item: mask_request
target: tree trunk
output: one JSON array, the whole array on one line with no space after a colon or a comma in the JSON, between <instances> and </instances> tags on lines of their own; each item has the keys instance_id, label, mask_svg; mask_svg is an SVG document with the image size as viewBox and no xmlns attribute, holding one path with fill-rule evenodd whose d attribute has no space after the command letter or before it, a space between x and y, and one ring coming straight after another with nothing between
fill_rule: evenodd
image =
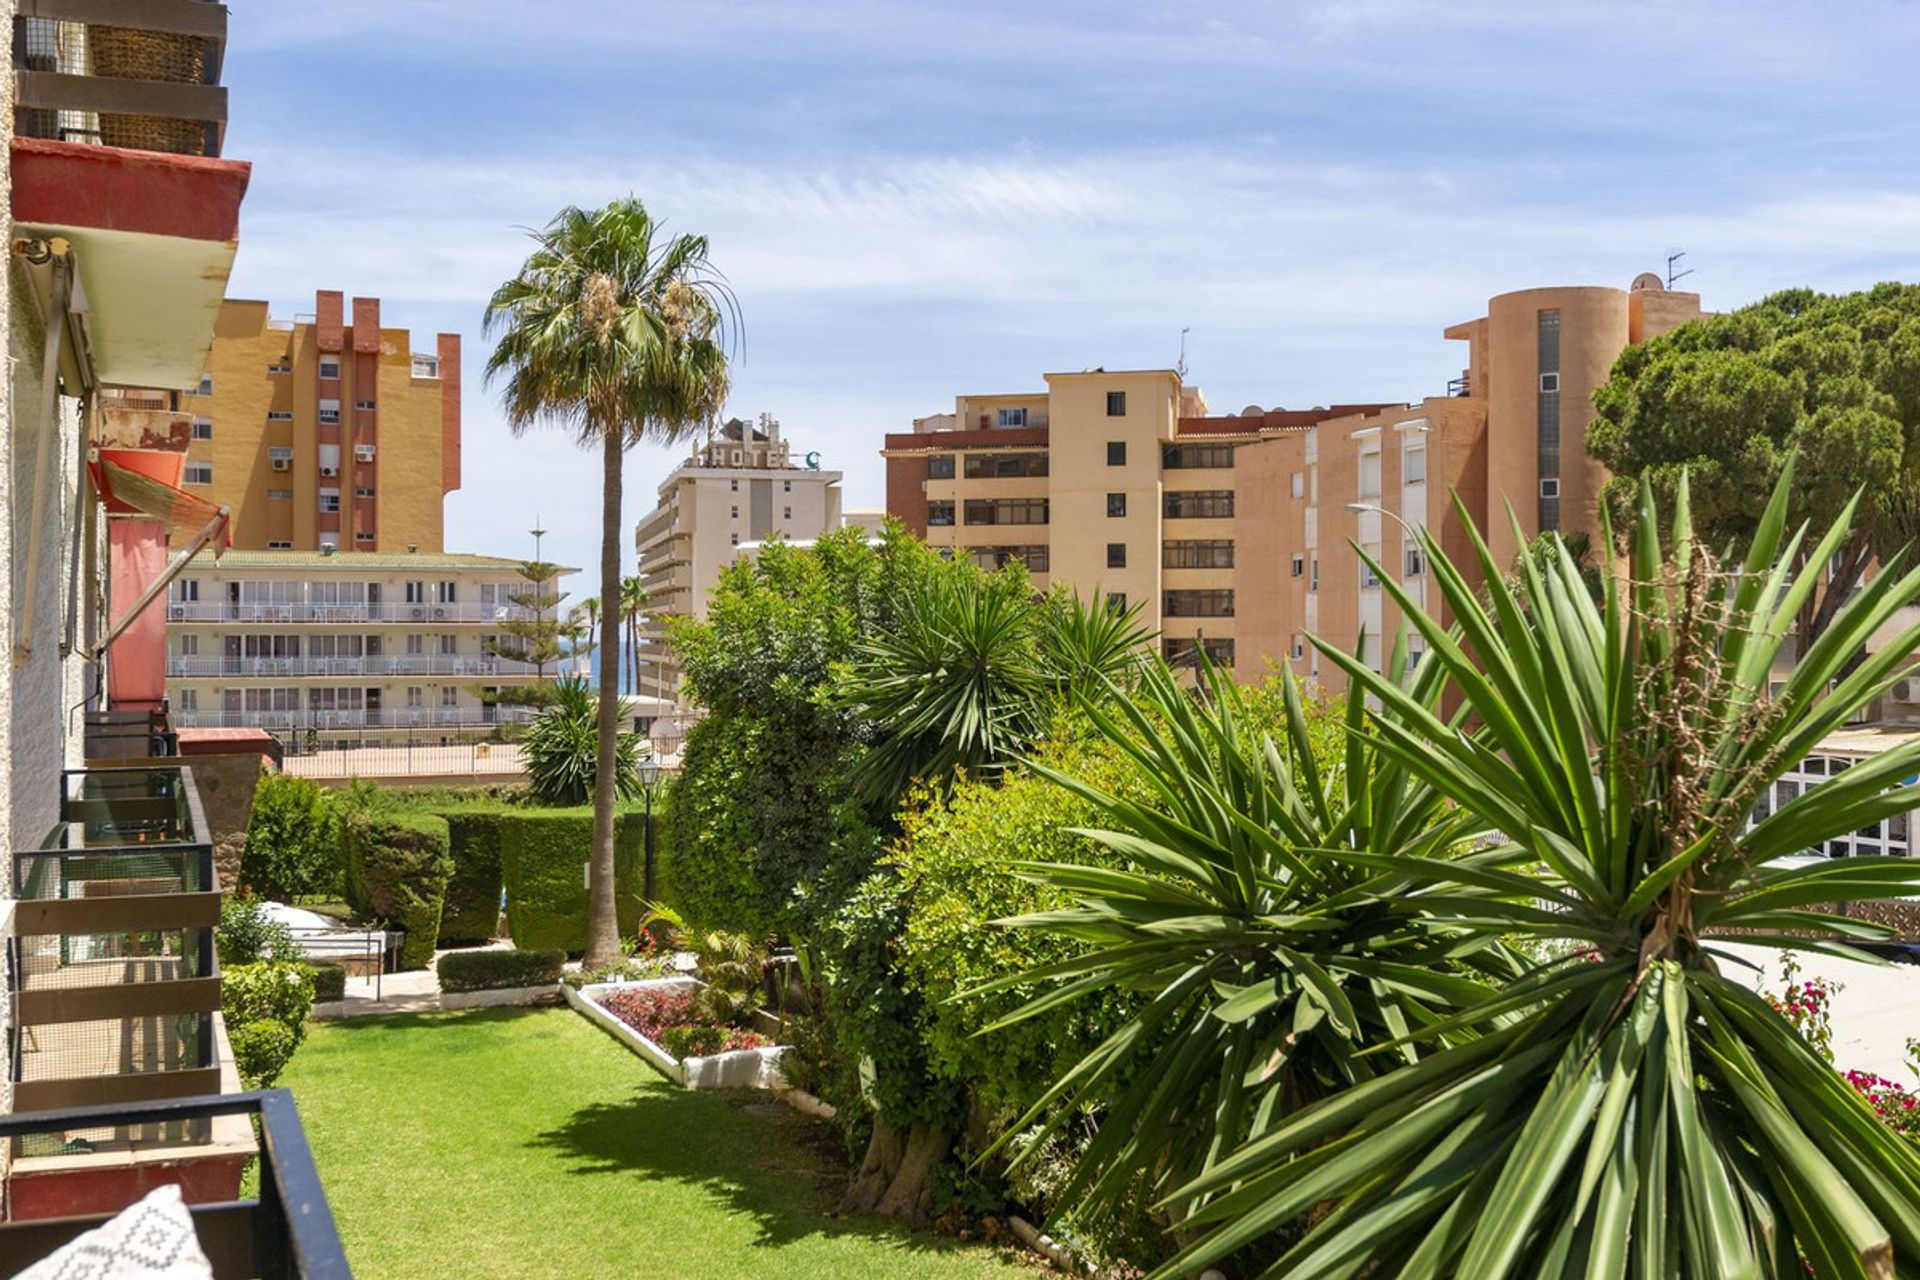
<instances>
[{"instance_id":1,"label":"tree trunk","mask_svg":"<svg viewBox=\"0 0 1920 1280\"><path fill-rule=\"evenodd\" d=\"M618 423L603 427L603 524L601 554L601 633L594 805L594 842L589 874L588 928L584 963L588 968L618 960L621 952L615 901L615 861L616 749L619 707L617 637L621 547L622 475L626 438Z\"/></svg>"},{"instance_id":2,"label":"tree trunk","mask_svg":"<svg viewBox=\"0 0 1920 1280\"><path fill-rule=\"evenodd\" d=\"M843 1208L853 1214L874 1213L915 1222L925 1222L931 1214L931 1174L948 1155L953 1137L945 1128L915 1124L905 1133L877 1117L867 1152L847 1191Z\"/></svg>"},{"instance_id":3,"label":"tree trunk","mask_svg":"<svg viewBox=\"0 0 1920 1280\"><path fill-rule=\"evenodd\" d=\"M847 1213L864 1214L873 1212L885 1194L899 1168L905 1152L905 1137L883 1118L877 1117L866 1153L846 1192L843 1207Z\"/></svg>"}]
</instances>

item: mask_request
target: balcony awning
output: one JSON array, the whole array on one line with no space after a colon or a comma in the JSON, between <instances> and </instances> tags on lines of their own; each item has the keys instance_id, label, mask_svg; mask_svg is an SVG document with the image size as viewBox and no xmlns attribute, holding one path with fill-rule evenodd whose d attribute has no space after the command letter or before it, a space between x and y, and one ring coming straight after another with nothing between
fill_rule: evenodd
<instances>
[{"instance_id":1,"label":"balcony awning","mask_svg":"<svg viewBox=\"0 0 1920 1280\"><path fill-rule=\"evenodd\" d=\"M12 206L15 239L64 240L72 250L79 278L75 307L95 378L106 385L186 390L199 385L237 248L239 207L251 174L248 162L17 137L11 143Z\"/></svg>"},{"instance_id":2,"label":"balcony awning","mask_svg":"<svg viewBox=\"0 0 1920 1280\"><path fill-rule=\"evenodd\" d=\"M165 524L170 534L178 532L197 534L219 523L213 534L223 546L232 546L231 524L226 520L227 508L179 488L163 473L171 466L173 480L180 475L181 455L154 451L94 449L89 459L96 489L109 515L142 516Z\"/></svg>"}]
</instances>

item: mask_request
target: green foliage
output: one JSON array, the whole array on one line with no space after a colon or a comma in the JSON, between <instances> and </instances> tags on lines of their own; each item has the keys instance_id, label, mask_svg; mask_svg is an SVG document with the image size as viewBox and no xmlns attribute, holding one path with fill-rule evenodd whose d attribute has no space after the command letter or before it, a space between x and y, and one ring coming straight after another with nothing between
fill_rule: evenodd
<instances>
[{"instance_id":1,"label":"green foliage","mask_svg":"<svg viewBox=\"0 0 1920 1280\"><path fill-rule=\"evenodd\" d=\"M334 962L310 962L314 983L314 1001L319 1002L334 1002L345 999L345 986L347 975L345 968Z\"/></svg>"},{"instance_id":2,"label":"green foliage","mask_svg":"<svg viewBox=\"0 0 1920 1280\"><path fill-rule=\"evenodd\" d=\"M586 947L588 895L583 873L592 849L593 815L588 809L554 810L522 809L502 816L500 854L507 899L508 930L516 947L534 950L558 949L576 954ZM631 936L644 909L643 819L640 814L619 814L616 826L616 908L620 931Z\"/></svg>"},{"instance_id":3,"label":"green foliage","mask_svg":"<svg viewBox=\"0 0 1920 1280\"><path fill-rule=\"evenodd\" d=\"M445 902L439 929L440 946L482 943L493 939L498 934L503 877L501 863L501 827L510 814L501 807L438 810L448 825L452 868L445 894Z\"/></svg>"},{"instance_id":4,"label":"green foliage","mask_svg":"<svg viewBox=\"0 0 1920 1280\"><path fill-rule=\"evenodd\" d=\"M560 657L559 633L562 625L558 610L563 594L556 588L561 566L550 562L529 560L520 563L516 572L527 586L508 595L507 600L517 608L493 623L496 634L487 651L503 658L535 666L538 679L525 701L544 702L546 694L545 668ZM503 689L501 701L521 701L517 690Z\"/></svg>"},{"instance_id":5,"label":"green foliage","mask_svg":"<svg viewBox=\"0 0 1920 1280\"><path fill-rule=\"evenodd\" d=\"M290 904L296 896L338 893L343 872L338 813L331 793L314 781L283 773L269 773L259 778L242 861L241 879L245 888L255 894Z\"/></svg>"},{"instance_id":6,"label":"green foliage","mask_svg":"<svg viewBox=\"0 0 1920 1280\"><path fill-rule=\"evenodd\" d=\"M269 1088L305 1037L307 1018L315 998L314 972L303 963L265 961L225 966L222 975L222 1011L242 1081L249 1088Z\"/></svg>"},{"instance_id":7,"label":"green foliage","mask_svg":"<svg viewBox=\"0 0 1920 1280\"><path fill-rule=\"evenodd\" d=\"M1748 541L1760 525L1770 490L1796 455L1788 519L1826 521L1858 492L1861 518L1837 550L1832 586L1816 600L1807 639L1824 628L1869 563L1915 540L1920 526L1920 285L1883 284L1867 291L1831 297L1803 289L1784 291L1735 311L1698 320L1624 351L1594 401L1598 417L1587 433L1588 449L1615 474L1605 492L1620 525L1630 519L1639 478L1645 475L1662 506L1671 511L1679 476L1687 473L1695 528L1715 548Z\"/></svg>"},{"instance_id":8,"label":"green foliage","mask_svg":"<svg viewBox=\"0 0 1920 1280\"><path fill-rule=\"evenodd\" d=\"M669 1028L661 1033L660 1044L675 1059L718 1054L725 1049L728 1038L726 1028L718 1025L687 1024Z\"/></svg>"},{"instance_id":9,"label":"green foliage","mask_svg":"<svg viewBox=\"0 0 1920 1280\"><path fill-rule=\"evenodd\" d=\"M489 950L444 953L435 964L441 988L445 992L461 992L549 985L559 982L566 958L565 952L558 950Z\"/></svg>"},{"instance_id":10,"label":"green foliage","mask_svg":"<svg viewBox=\"0 0 1920 1280\"><path fill-rule=\"evenodd\" d=\"M1864 638L1896 620L1920 583L1897 554L1843 608L1773 696L1767 679L1817 581L1791 566L1824 563L1851 537L1852 502L1821 537L1789 529L1789 506L1801 489L1786 469L1741 564L1722 566L1695 535L1685 476L1676 483L1667 550L1650 481L1643 485L1629 538L1630 566L1596 606L1568 555L1510 585L1477 539L1485 603L1430 537L1422 537L1458 641L1383 572L1383 586L1426 637L1481 731L1464 736L1357 661L1322 647L1383 709L1363 738L1503 839L1464 861L1330 852L1334 860L1379 869L1437 918L1582 950L1538 968L1457 1020L1413 1031L1430 1053L1300 1110L1171 1195L1209 1228L1161 1272L1187 1275L1288 1223L1300 1232L1276 1272L1369 1265L1383 1273L1552 1276L1868 1276L1920 1268L1920 1158L1762 997L1720 974L1713 939L1850 954L1815 935L1870 939L1886 930L1819 911L1819 904L1912 895L1920 885L1912 859L1860 857L1783 866L1797 852L1914 806L1906 780L1920 770L1920 743L1901 744L1752 821L1756 797L1902 673L1920 637L1911 626L1853 665Z\"/></svg>"},{"instance_id":11,"label":"green foliage","mask_svg":"<svg viewBox=\"0 0 1920 1280\"><path fill-rule=\"evenodd\" d=\"M601 965L565 972L560 980L568 986L576 989L593 985L627 983L674 976L679 972L668 956L636 955Z\"/></svg>"},{"instance_id":12,"label":"green foliage","mask_svg":"<svg viewBox=\"0 0 1920 1280\"><path fill-rule=\"evenodd\" d=\"M221 920L216 935L216 949L223 966L250 964L261 961L296 962L302 957L288 926L270 916L262 900L228 894L221 902Z\"/></svg>"},{"instance_id":13,"label":"green foliage","mask_svg":"<svg viewBox=\"0 0 1920 1280\"><path fill-rule=\"evenodd\" d=\"M376 802L349 813L343 822L347 849L346 890L348 901L365 916L405 931L398 962L403 969L423 969L431 958L438 939L446 887L452 871L448 822L442 817L398 811L388 802Z\"/></svg>"},{"instance_id":14,"label":"green foliage","mask_svg":"<svg viewBox=\"0 0 1920 1280\"><path fill-rule=\"evenodd\" d=\"M591 802L596 768L598 700L584 678L565 674L553 682L549 699L528 726L521 742L532 796L539 803L556 807L582 805ZM639 736L627 731L616 736L615 787L621 799L630 799L638 793Z\"/></svg>"}]
</instances>

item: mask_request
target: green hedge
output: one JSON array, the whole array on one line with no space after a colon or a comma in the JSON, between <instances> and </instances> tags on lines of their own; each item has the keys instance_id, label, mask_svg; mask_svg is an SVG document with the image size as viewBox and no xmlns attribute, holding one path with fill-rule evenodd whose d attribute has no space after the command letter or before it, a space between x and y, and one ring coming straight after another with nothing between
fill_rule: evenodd
<instances>
[{"instance_id":1,"label":"green hedge","mask_svg":"<svg viewBox=\"0 0 1920 1280\"><path fill-rule=\"evenodd\" d=\"M316 1002L331 1002L343 1000L345 995L346 970L341 966L331 962L314 962L309 965L313 972L314 988L314 998Z\"/></svg>"},{"instance_id":2,"label":"green hedge","mask_svg":"<svg viewBox=\"0 0 1920 1280\"><path fill-rule=\"evenodd\" d=\"M447 885L452 869L448 821L439 816L388 811L351 813L344 825L347 850L346 885L348 901L362 914L406 931L399 962L402 969L424 968L432 957L438 939Z\"/></svg>"},{"instance_id":3,"label":"green hedge","mask_svg":"<svg viewBox=\"0 0 1920 1280\"><path fill-rule=\"evenodd\" d=\"M588 895L583 872L591 856L593 820L590 809L553 810L525 809L510 812L501 825L501 860L507 898L507 916L510 936L517 947L578 952L585 949ZM616 830L616 909L622 936L634 934L643 911L644 825L641 814L619 814Z\"/></svg>"},{"instance_id":4,"label":"green hedge","mask_svg":"<svg viewBox=\"0 0 1920 1280\"><path fill-rule=\"evenodd\" d=\"M442 992L459 992L550 985L559 982L566 957L562 950L485 950L450 953L442 956L436 964Z\"/></svg>"},{"instance_id":5,"label":"green hedge","mask_svg":"<svg viewBox=\"0 0 1920 1280\"><path fill-rule=\"evenodd\" d=\"M439 932L440 946L490 942L498 933L502 885L501 848L502 826L510 811L499 808L439 810L448 825L453 866Z\"/></svg>"}]
</instances>

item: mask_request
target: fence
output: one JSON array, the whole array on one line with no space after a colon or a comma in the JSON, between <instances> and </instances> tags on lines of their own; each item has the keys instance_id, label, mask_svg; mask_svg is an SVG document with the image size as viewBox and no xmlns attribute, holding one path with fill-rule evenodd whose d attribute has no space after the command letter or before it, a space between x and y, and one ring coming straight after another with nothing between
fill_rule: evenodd
<instances>
[{"instance_id":1,"label":"fence","mask_svg":"<svg viewBox=\"0 0 1920 1280\"><path fill-rule=\"evenodd\" d=\"M307 749L297 733L284 741L287 749L282 768L289 774L319 780L477 777L505 782L526 772L521 746L512 743L476 742L449 744L405 742L381 745L332 747L322 744L317 750Z\"/></svg>"}]
</instances>

